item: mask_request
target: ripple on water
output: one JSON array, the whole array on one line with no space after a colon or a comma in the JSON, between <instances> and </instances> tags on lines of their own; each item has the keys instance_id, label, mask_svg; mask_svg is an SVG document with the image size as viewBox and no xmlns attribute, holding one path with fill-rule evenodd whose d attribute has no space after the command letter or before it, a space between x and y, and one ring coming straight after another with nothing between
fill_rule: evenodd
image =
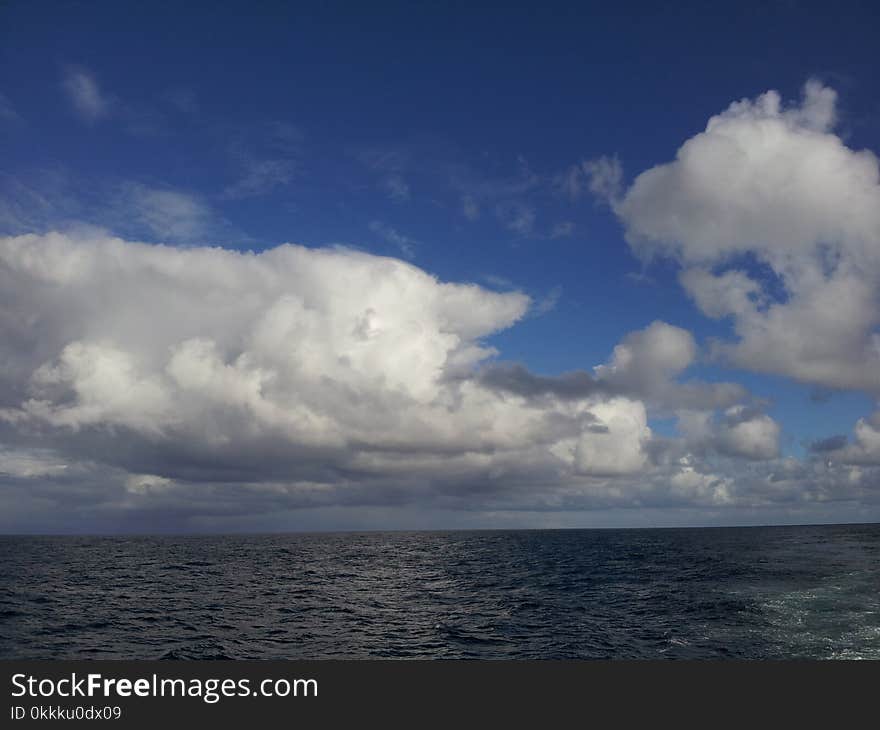
<instances>
[{"instance_id":1,"label":"ripple on water","mask_svg":"<svg viewBox=\"0 0 880 730\"><path fill-rule=\"evenodd\" d=\"M0 658L163 658L167 659L385 657L422 658L880 658L880 526L858 526L681 530L600 530L322 534L205 537L131 538L3 537L0 583Z\"/></svg>"}]
</instances>

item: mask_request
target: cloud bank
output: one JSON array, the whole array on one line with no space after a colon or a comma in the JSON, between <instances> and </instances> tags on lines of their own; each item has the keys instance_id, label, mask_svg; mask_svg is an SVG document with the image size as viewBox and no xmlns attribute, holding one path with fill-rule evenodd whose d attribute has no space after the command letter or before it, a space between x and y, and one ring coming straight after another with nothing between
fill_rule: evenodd
<instances>
[{"instance_id":1,"label":"cloud bank","mask_svg":"<svg viewBox=\"0 0 880 730\"><path fill-rule=\"evenodd\" d=\"M0 304L4 365L0 373L0 473L21 492L14 501L17 516L37 493L44 504L79 497L112 515L151 515L155 505L173 505L176 517L225 509L241 512L337 505L414 504L471 509L514 509L661 502L670 496L659 475L692 474L698 467L680 462L686 442L658 442L648 424L651 409L730 407L748 396L740 386L678 381L698 353L688 332L659 321L624 338L604 366L552 379L500 361L485 339L522 319L532 302L524 294L442 282L404 261L342 249L312 249L288 244L256 254L213 248L180 248L137 243L93 233L28 235L0 239ZM768 416L729 425L717 453L743 451L752 459L774 455L751 448ZM714 502L720 481L701 473L698 498Z\"/></svg>"},{"instance_id":2,"label":"cloud bank","mask_svg":"<svg viewBox=\"0 0 880 730\"><path fill-rule=\"evenodd\" d=\"M831 503L851 505L850 515L877 502L880 417L860 419L851 439L839 435L817 442L803 461L781 455L784 433L760 402L740 384L694 380L688 371L706 358L751 370L781 374L820 388L880 392L877 298L880 275L880 186L875 155L849 149L835 133L836 95L812 81L798 104L784 105L775 91L733 104L681 147L674 160L641 173L628 188L616 157L580 164L557 183L573 199L588 191L606 202L623 223L629 245L644 260L662 256L678 262L682 287L706 316L731 322L731 336L702 348L689 331L660 320L623 335L602 364L561 375L536 374L493 349L491 338L544 306L518 291L495 292L473 284L445 283L408 262L340 248L316 249L287 244L256 253L196 246L176 247L124 240L95 230L0 237L0 529L201 529L338 525L338 514L385 516L391 509L408 516L400 526L422 526L417 515L446 515L455 524L510 524L518 514L539 525L543 514L623 510L649 515L671 509L708 518L765 521L756 514L804 515ZM169 190L129 185L119 195L137 224L168 240L192 243L206 238L211 211L204 201ZM529 209L467 190L462 200L468 218L493 202L496 216L513 231L528 232L535 221ZM86 121L107 113L98 90L69 75L70 99ZM406 250L396 230L376 221L369 230Z\"/></svg>"}]
</instances>

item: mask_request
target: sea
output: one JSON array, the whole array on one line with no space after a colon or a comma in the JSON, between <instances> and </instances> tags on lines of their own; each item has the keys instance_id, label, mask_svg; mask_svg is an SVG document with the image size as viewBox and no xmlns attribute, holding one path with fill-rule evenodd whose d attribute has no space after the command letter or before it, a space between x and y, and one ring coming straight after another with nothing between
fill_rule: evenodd
<instances>
[{"instance_id":1,"label":"sea","mask_svg":"<svg viewBox=\"0 0 880 730\"><path fill-rule=\"evenodd\" d=\"M200 536L0 536L0 659L341 659L880 659L880 525L813 526L685 529L386 532Z\"/></svg>"}]
</instances>

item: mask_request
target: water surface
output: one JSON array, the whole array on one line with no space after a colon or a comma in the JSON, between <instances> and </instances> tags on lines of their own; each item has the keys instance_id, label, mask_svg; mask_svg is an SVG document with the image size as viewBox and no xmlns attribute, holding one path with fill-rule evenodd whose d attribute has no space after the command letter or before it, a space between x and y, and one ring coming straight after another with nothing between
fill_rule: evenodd
<instances>
[{"instance_id":1,"label":"water surface","mask_svg":"<svg viewBox=\"0 0 880 730\"><path fill-rule=\"evenodd\" d=\"M225 658L246 659L339 658L880 658L880 525L692 529L362 533L176 537L0 537L0 658Z\"/></svg>"}]
</instances>

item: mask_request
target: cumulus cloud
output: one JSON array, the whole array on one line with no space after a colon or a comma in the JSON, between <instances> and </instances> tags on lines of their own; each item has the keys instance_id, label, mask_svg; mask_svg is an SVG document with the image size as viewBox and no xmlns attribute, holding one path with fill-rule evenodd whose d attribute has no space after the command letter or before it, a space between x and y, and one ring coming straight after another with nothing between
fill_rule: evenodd
<instances>
[{"instance_id":1,"label":"cumulus cloud","mask_svg":"<svg viewBox=\"0 0 880 730\"><path fill-rule=\"evenodd\" d=\"M712 412L683 410L678 413L679 428L684 434L687 446L693 452L711 451L728 456L753 460L770 460L779 456L779 441L781 429L776 421L758 408L738 404L724 410L720 417L716 417Z\"/></svg>"},{"instance_id":2,"label":"cumulus cloud","mask_svg":"<svg viewBox=\"0 0 880 730\"><path fill-rule=\"evenodd\" d=\"M692 412L709 422L717 409L728 409L728 418L733 419L734 408L746 408L741 402L750 399L747 389L735 383L705 383L695 379L682 380L683 373L696 361L698 349L692 335L684 329L656 320L646 328L627 334L614 349L607 363L595 367L592 371L575 371L556 376L543 376L531 372L521 364L503 362L491 363L481 369L478 376L483 386L500 392L513 394L535 401L574 401L591 399L593 403L607 401L632 402L659 415L668 415ZM727 436L730 447L715 449L729 455L754 458L759 449L774 456L778 449L778 427L775 423L759 433L757 424L741 427L738 432ZM680 451L685 445L703 451L710 439L705 436L676 446ZM751 452L744 446L736 447L736 441L745 443L750 435L756 443L762 436L770 440L767 444L751 443ZM601 420L589 426L592 433L606 433L606 425ZM640 450L652 447L648 437L639 440ZM591 414L597 414L596 408L591 406Z\"/></svg>"},{"instance_id":3,"label":"cumulus cloud","mask_svg":"<svg viewBox=\"0 0 880 730\"><path fill-rule=\"evenodd\" d=\"M715 356L740 367L785 375L820 387L861 389L880 393L880 351L877 327L880 322L880 187L877 158L870 151L849 149L834 131L836 92L816 81L808 82L800 103L786 105L775 90L735 103L709 121L705 131L684 142L673 161L644 171L613 205L634 251L642 257L671 256L682 265L681 283L704 313L714 318L730 318L737 339L716 343Z\"/></svg>"},{"instance_id":4,"label":"cumulus cloud","mask_svg":"<svg viewBox=\"0 0 880 730\"><path fill-rule=\"evenodd\" d=\"M565 467L548 449L556 440L578 437L582 423L592 422L588 402L535 407L523 398L504 398L466 375L493 353L480 340L523 316L530 300L518 292L494 293L475 286L444 284L400 261L340 250L312 250L288 245L256 255L213 249L176 249L95 237L84 240L54 234L3 239L0 249L7 366L2 373L5 428L94 459L115 459L117 466L170 479L197 476L203 467L212 480L226 468L259 482L283 472L290 478L337 479L341 473L433 472L437 455L444 454L444 465L478 470L544 449L544 464ZM148 472L141 462L158 460ZM40 321L39 333L29 325Z\"/></svg>"},{"instance_id":5,"label":"cumulus cloud","mask_svg":"<svg viewBox=\"0 0 880 730\"><path fill-rule=\"evenodd\" d=\"M810 444L810 451L829 463L834 462L850 465L880 465L880 411L876 411L869 416L858 419L853 430L852 441L845 435L841 434L826 438Z\"/></svg>"},{"instance_id":6,"label":"cumulus cloud","mask_svg":"<svg viewBox=\"0 0 880 730\"><path fill-rule=\"evenodd\" d=\"M646 328L629 334L615 347L609 362L595 369L596 379L606 387L620 391L633 393L663 409L688 408L716 409L726 407L746 398L748 394L743 387L733 383L704 383L694 380L681 383L676 378L696 361L698 353L697 345L691 333L679 327L660 321L655 321Z\"/></svg>"},{"instance_id":7,"label":"cumulus cloud","mask_svg":"<svg viewBox=\"0 0 880 730\"><path fill-rule=\"evenodd\" d=\"M639 389L655 387L646 375L621 375L638 370L631 357L649 356L669 378L693 356L686 336L683 356L672 353L659 324L625 341L634 354L617 351L608 375L554 379L525 390L521 372L513 372L513 387L498 381L484 338L515 323L526 313L531 301L519 292L496 293L473 285L445 284L403 261L339 249L318 250L286 245L257 254L205 248L179 249L100 236L20 235L0 240L0 288L5 366L0 373L0 435L15 453L48 453L60 464L96 463L129 499L172 499L199 484L236 486L302 505L431 499L457 504L495 492L528 501L585 489L583 480L621 478L649 468L652 433ZM31 457L6 457L6 473L50 473L25 466Z\"/></svg>"},{"instance_id":8,"label":"cumulus cloud","mask_svg":"<svg viewBox=\"0 0 880 730\"><path fill-rule=\"evenodd\" d=\"M591 412L602 427L586 429L576 443L573 454L576 471L583 474L614 475L638 473L645 467L648 457L645 447L652 435L647 423L647 413L643 402L622 398L616 398L593 405Z\"/></svg>"},{"instance_id":9,"label":"cumulus cloud","mask_svg":"<svg viewBox=\"0 0 880 730\"><path fill-rule=\"evenodd\" d=\"M0 503L5 515L0 523L52 525L58 511L116 529L143 529L157 522L185 529L200 525L234 525L245 516L342 509L427 509L454 514L676 506L737 508L820 499L858 499L869 488L871 467L791 465L778 457L779 428L738 386L693 382L683 377L700 352L689 332L659 321L624 337L605 363L591 370L552 377L499 361L485 339L523 319L533 302L519 291L494 292L475 285L444 283L406 262L345 249L312 249L288 244L259 253L135 243L94 233L30 235L0 238ZM678 404L697 414L678 440L659 438L650 424L651 412L667 412Z\"/></svg>"}]
</instances>

